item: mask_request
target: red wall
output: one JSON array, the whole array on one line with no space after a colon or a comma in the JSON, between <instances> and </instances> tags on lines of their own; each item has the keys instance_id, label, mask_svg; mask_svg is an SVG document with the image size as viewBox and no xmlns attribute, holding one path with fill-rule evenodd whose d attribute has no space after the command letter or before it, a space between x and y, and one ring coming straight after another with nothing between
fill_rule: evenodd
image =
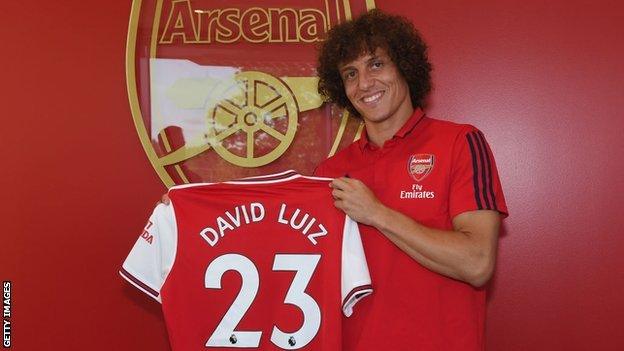
<instances>
[{"instance_id":1,"label":"red wall","mask_svg":"<svg viewBox=\"0 0 624 351\"><path fill-rule=\"evenodd\" d=\"M380 8L409 15L430 44L435 70L435 90L431 98L430 115L475 124L485 132L496 156L511 215L505 222L496 274L490 288L487 332L488 350L624 350L624 236L620 232L624 226L621 204L624 200L624 118L624 44L624 3L613 0L493 1L429 1L376 1ZM2 199L0 210L4 227L0 234L0 279L13 281L13 345L15 350L131 350L135 349L168 350L167 337L158 305L122 281L116 272L143 225L151 207L165 190L145 156L132 122L125 85L124 58L130 3L117 1L3 2L0 11L2 42L0 93L2 129L0 140Z\"/></svg>"}]
</instances>

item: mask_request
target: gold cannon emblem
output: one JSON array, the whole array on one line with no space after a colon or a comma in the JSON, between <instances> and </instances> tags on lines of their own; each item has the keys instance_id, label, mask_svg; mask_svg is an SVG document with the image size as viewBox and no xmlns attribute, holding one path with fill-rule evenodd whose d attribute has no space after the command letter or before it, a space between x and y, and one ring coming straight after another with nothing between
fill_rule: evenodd
<instances>
[{"instance_id":1,"label":"gold cannon emblem","mask_svg":"<svg viewBox=\"0 0 624 351\"><path fill-rule=\"evenodd\" d=\"M211 148L231 164L242 167L258 167L273 162L286 151L295 137L297 129L299 113L320 107L323 103L318 94L311 93L316 89L317 78L307 77L275 77L267 73L256 71L243 71L232 74L229 78L180 79L166 90L166 97L174 102L179 111L201 109L206 114L201 118L204 122L203 131L187 141L185 146L160 158L160 163L165 166L178 163L204 152ZM160 116L160 111L153 111L156 115ZM257 153L258 148L264 149Z\"/></svg>"}]
</instances>

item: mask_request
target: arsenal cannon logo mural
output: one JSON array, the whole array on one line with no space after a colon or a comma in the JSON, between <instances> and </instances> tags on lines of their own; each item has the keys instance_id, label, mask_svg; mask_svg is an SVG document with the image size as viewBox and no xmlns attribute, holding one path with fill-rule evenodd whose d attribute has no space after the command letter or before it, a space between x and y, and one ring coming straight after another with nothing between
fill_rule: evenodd
<instances>
[{"instance_id":1,"label":"arsenal cannon logo mural","mask_svg":"<svg viewBox=\"0 0 624 351\"><path fill-rule=\"evenodd\" d=\"M225 1L204 0L134 0L128 35L126 64L128 91L135 125L143 146L158 175L167 186L192 182L210 182L293 169L305 174L310 174L316 164L359 137L362 126L346 112L322 101L317 93L316 50L326 31L336 24L376 6L372 0Z\"/></svg>"}]
</instances>

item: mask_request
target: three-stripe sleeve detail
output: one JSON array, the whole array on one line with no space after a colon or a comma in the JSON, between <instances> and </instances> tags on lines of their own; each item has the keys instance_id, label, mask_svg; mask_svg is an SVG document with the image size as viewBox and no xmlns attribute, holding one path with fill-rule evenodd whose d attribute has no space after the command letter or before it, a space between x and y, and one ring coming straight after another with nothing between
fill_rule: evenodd
<instances>
[{"instance_id":1,"label":"three-stripe sleeve detail","mask_svg":"<svg viewBox=\"0 0 624 351\"><path fill-rule=\"evenodd\" d=\"M478 132L474 132L472 136L475 136L477 146L479 153L479 160L481 166L479 170L481 173L481 183L482 187L481 189L483 197L485 201L486 207L487 209L491 209L491 205L488 197L487 190L487 183L488 175L486 172L486 167L487 165L485 160L488 159L487 151L485 150L481 140L479 136Z\"/></svg>"},{"instance_id":2,"label":"three-stripe sleeve detail","mask_svg":"<svg viewBox=\"0 0 624 351\"><path fill-rule=\"evenodd\" d=\"M473 170L473 183L475 200L478 209L498 210L493 187L492 165L491 156L488 146L483 135L479 130L466 134L467 140L471 154Z\"/></svg>"},{"instance_id":3,"label":"three-stripe sleeve detail","mask_svg":"<svg viewBox=\"0 0 624 351\"><path fill-rule=\"evenodd\" d=\"M478 209L483 209L480 198L478 189L479 189L478 175L478 171L477 158L474 145L470 134L466 134L466 136L469 146L471 153L472 162L473 170L473 184L476 204Z\"/></svg>"},{"instance_id":4,"label":"three-stripe sleeve detail","mask_svg":"<svg viewBox=\"0 0 624 351\"><path fill-rule=\"evenodd\" d=\"M493 187L492 164L491 156L491 152L487 144L484 136L482 132L478 131L477 135L483 146L486 158L486 163L488 179L488 190L492 201L493 209L499 211L496 203L496 199Z\"/></svg>"}]
</instances>

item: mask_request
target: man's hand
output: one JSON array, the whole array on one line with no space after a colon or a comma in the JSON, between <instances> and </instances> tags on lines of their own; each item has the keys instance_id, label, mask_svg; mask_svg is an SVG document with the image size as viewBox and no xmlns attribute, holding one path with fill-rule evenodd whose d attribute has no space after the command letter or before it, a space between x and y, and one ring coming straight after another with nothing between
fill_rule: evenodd
<instances>
[{"instance_id":1,"label":"man's hand","mask_svg":"<svg viewBox=\"0 0 624 351\"><path fill-rule=\"evenodd\" d=\"M169 196L168 198L168 193L166 193L162 195L161 199L157 204L157 205L161 203L165 205L169 205L170 203L171 202Z\"/></svg>"},{"instance_id":2,"label":"man's hand","mask_svg":"<svg viewBox=\"0 0 624 351\"><path fill-rule=\"evenodd\" d=\"M350 217L354 220L362 224L370 225L374 225L379 214L384 210L384 206L367 186L359 180L345 177L334 179L330 185L334 199L335 206L346 213Z\"/></svg>"}]
</instances>

